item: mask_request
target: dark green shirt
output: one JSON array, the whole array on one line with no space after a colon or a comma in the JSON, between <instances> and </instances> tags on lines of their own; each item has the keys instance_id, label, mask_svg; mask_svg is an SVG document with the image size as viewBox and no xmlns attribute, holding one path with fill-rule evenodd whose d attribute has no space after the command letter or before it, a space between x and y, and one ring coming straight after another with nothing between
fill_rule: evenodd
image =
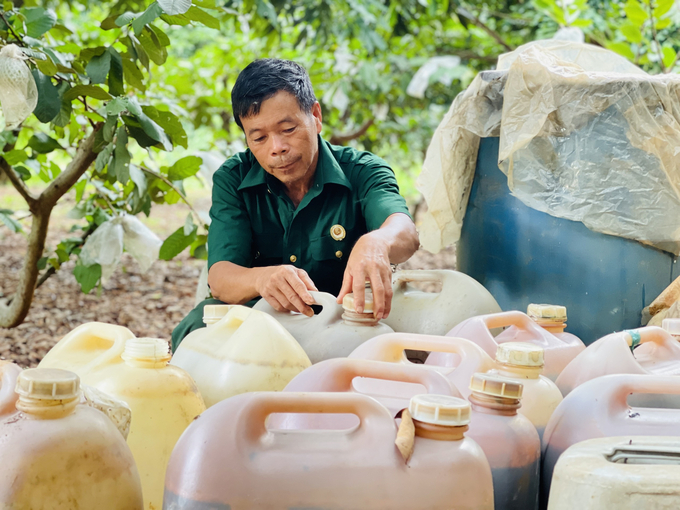
<instances>
[{"instance_id":1,"label":"dark green shirt","mask_svg":"<svg viewBox=\"0 0 680 510\"><path fill-rule=\"evenodd\" d=\"M229 158L213 176L213 199L210 214L212 221L209 232L209 267L220 261L228 261L244 267L256 267L291 264L307 271L319 290L337 295L341 287L345 267L352 248L360 236L379 227L393 213L409 213L404 199L400 195L394 172L384 160L372 154L345 147L333 146L319 137L319 157L312 186L297 208L286 194L282 184L264 170L249 150Z\"/></svg>"}]
</instances>

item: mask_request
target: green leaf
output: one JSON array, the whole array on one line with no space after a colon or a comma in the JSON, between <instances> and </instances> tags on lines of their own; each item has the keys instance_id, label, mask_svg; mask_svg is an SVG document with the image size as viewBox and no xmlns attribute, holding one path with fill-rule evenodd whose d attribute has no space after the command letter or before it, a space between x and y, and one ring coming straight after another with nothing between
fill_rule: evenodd
<instances>
[{"instance_id":1,"label":"green leaf","mask_svg":"<svg viewBox=\"0 0 680 510\"><path fill-rule=\"evenodd\" d=\"M63 97L66 92L70 89L70 84L67 82L63 82L58 86L58 91L60 98L60 110L56 117L52 121L56 126L63 127L67 126L70 123L72 111L72 100L65 100Z\"/></svg>"},{"instance_id":2,"label":"green leaf","mask_svg":"<svg viewBox=\"0 0 680 510\"><path fill-rule=\"evenodd\" d=\"M123 66L122 57L115 48L109 47L108 51L111 56L111 63L108 78L108 83L109 93L115 96L120 96L125 94L125 91L123 77Z\"/></svg>"},{"instance_id":3,"label":"green leaf","mask_svg":"<svg viewBox=\"0 0 680 510\"><path fill-rule=\"evenodd\" d=\"M219 8L217 4L216 0L193 0L192 4L201 7L211 9L217 9Z\"/></svg>"},{"instance_id":4,"label":"green leaf","mask_svg":"<svg viewBox=\"0 0 680 510\"><path fill-rule=\"evenodd\" d=\"M178 229L165 240L160 248L159 257L162 260L170 260L181 253L185 249L190 246L196 237L197 227L193 229L189 235L185 235L184 230L184 225Z\"/></svg>"},{"instance_id":5,"label":"green leaf","mask_svg":"<svg viewBox=\"0 0 680 510\"><path fill-rule=\"evenodd\" d=\"M51 59L48 58L44 60L36 60L36 65L39 70L44 74L48 76L52 76L56 75L58 71L57 67Z\"/></svg>"},{"instance_id":6,"label":"green leaf","mask_svg":"<svg viewBox=\"0 0 680 510\"><path fill-rule=\"evenodd\" d=\"M104 51L101 55L92 57L86 67L86 72L91 82L99 84L104 83L109 72L111 61L111 53L108 51Z\"/></svg>"},{"instance_id":7,"label":"green leaf","mask_svg":"<svg viewBox=\"0 0 680 510\"><path fill-rule=\"evenodd\" d=\"M21 9L22 14L25 16L26 33L29 37L38 38L55 26L57 19L55 12L50 9L46 10L40 7L34 7Z\"/></svg>"},{"instance_id":8,"label":"green leaf","mask_svg":"<svg viewBox=\"0 0 680 510\"><path fill-rule=\"evenodd\" d=\"M33 69L32 73L36 83L38 94L38 101L36 107L33 112L40 122L47 123L51 122L60 112L61 107L61 103L58 90L50 78L37 69Z\"/></svg>"},{"instance_id":9,"label":"green leaf","mask_svg":"<svg viewBox=\"0 0 680 510\"><path fill-rule=\"evenodd\" d=\"M129 39L133 42L133 47L141 64L149 71L149 58L148 54L141 44L139 40L131 34L129 34Z\"/></svg>"},{"instance_id":10,"label":"green leaf","mask_svg":"<svg viewBox=\"0 0 680 510\"><path fill-rule=\"evenodd\" d=\"M658 19L662 18L665 15L671 10L674 5L675 0L656 0L655 4L656 6L653 11L654 17Z\"/></svg>"},{"instance_id":11,"label":"green leaf","mask_svg":"<svg viewBox=\"0 0 680 510\"><path fill-rule=\"evenodd\" d=\"M28 146L32 148L35 152L43 154L49 153L57 149L62 149L62 148L58 141L48 136L46 133L37 132L29 139Z\"/></svg>"},{"instance_id":12,"label":"green leaf","mask_svg":"<svg viewBox=\"0 0 680 510\"><path fill-rule=\"evenodd\" d=\"M139 35L145 27L148 24L152 22L161 15L163 11L158 2L153 2L142 15L141 15L132 22L132 26L135 34Z\"/></svg>"},{"instance_id":13,"label":"green leaf","mask_svg":"<svg viewBox=\"0 0 680 510\"><path fill-rule=\"evenodd\" d=\"M170 25L174 25L185 26L189 25L192 22L184 15L171 16L166 14L160 16L163 21Z\"/></svg>"},{"instance_id":14,"label":"green leaf","mask_svg":"<svg viewBox=\"0 0 680 510\"><path fill-rule=\"evenodd\" d=\"M220 29L220 21L216 18L197 6L192 6L185 14L187 18L191 20L202 24L210 28L216 29Z\"/></svg>"},{"instance_id":15,"label":"green leaf","mask_svg":"<svg viewBox=\"0 0 680 510\"><path fill-rule=\"evenodd\" d=\"M168 170L168 176L169 180L174 181L182 180L194 175L198 172L203 161L199 156L187 156L180 159L173 164Z\"/></svg>"},{"instance_id":16,"label":"green leaf","mask_svg":"<svg viewBox=\"0 0 680 510\"><path fill-rule=\"evenodd\" d=\"M190 212L187 216L183 229L184 236L188 236L197 228L193 221L193 218L191 213Z\"/></svg>"},{"instance_id":17,"label":"green leaf","mask_svg":"<svg viewBox=\"0 0 680 510\"><path fill-rule=\"evenodd\" d=\"M37 263L37 267L39 270L43 270L46 268L48 257L41 257L38 261Z\"/></svg>"},{"instance_id":18,"label":"green leaf","mask_svg":"<svg viewBox=\"0 0 680 510\"><path fill-rule=\"evenodd\" d=\"M74 269L73 273L77 281L81 286L82 293L88 294L97 284L101 277L102 273L102 269L100 265L96 264L89 266L78 264Z\"/></svg>"},{"instance_id":19,"label":"green leaf","mask_svg":"<svg viewBox=\"0 0 680 510\"><path fill-rule=\"evenodd\" d=\"M114 144L109 144L100 151L95 161L95 171L100 172L109 164L114 148Z\"/></svg>"},{"instance_id":20,"label":"green leaf","mask_svg":"<svg viewBox=\"0 0 680 510\"><path fill-rule=\"evenodd\" d=\"M641 32L639 27L634 24L630 22L625 22L620 28L622 34L626 37L627 41L631 43L638 44L642 42L643 38L642 32Z\"/></svg>"},{"instance_id":21,"label":"green leaf","mask_svg":"<svg viewBox=\"0 0 680 510\"><path fill-rule=\"evenodd\" d=\"M96 47L92 47L83 49L80 53L80 59L87 62L94 57L102 55L106 51L106 47L102 46L98 46Z\"/></svg>"},{"instance_id":22,"label":"green leaf","mask_svg":"<svg viewBox=\"0 0 680 510\"><path fill-rule=\"evenodd\" d=\"M23 232L23 229L20 223L14 219L11 215L13 211L5 209L0 209L0 221L3 223L14 233Z\"/></svg>"},{"instance_id":23,"label":"green leaf","mask_svg":"<svg viewBox=\"0 0 680 510\"><path fill-rule=\"evenodd\" d=\"M669 68L675 63L677 54L673 48L669 46L665 46L662 48L663 58L663 63L665 68Z\"/></svg>"},{"instance_id":24,"label":"green leaf","mask_svg":"<svg viewBox=\"0 0 680 510\"><path fill-rule=\"evenodd\" d=\"M112 142L114 133L117 127L118 117L117 115L108 115L105 123L102 129L102 134L104 139L108 142Z\"/></svg>"},{"instance_id":25,"label":"green leaf","mask_svg":"<svg viewBox=\"0 0 680 510\"><path fill-rule=\"evenodd\" d=\"M635 61L635 55L631 48L629 44L621 42L612 42L606 44L607 48L623 56L631 61Z\"/></svg>"},{"instance_id":26,"label":"green leaf","mask_svg":"<svg viewBox=\"0 0 680 510\"><path fill-rule=\"evenodd\" d=\"M106 31L114 29L119 27L115 22L117 18L118 20L119 15L114 14L110 16L109 16L100 23L100 27L101 29Z\"/></svg>"},{"instance_id":27,"label":"green leaf","mask_svg":"<svg viewBox=\"0 0 680 510\"><path fill-rule=\"evenodd\" d=\"M129 168L130 177L132 181L136 186L138 196L141 197L146 193L147 189L147 180L145 172L135 165L130 165Z\"/></svg>"},{"instance_id":28,"label":"green leaf","mask_svg":"<svg viewBox=\"0 0 680 510\"><path fill-rule=\"evenodd\" d=\"M624 10L628 19L637 26L640 27L646 22L648 18L648 14L638 0L628 0L625 5Z\"/></svg>"},{"instance_id":29,"label":"green leaf","mask_svg":"<svg viewBox=\"0 0 680 510\"><path fill-rule=\"evenodd\" d=\"M31 175L30 170L23 166L16 166L15 165L14 170L19 176L23 181L28 181L31 177Z\"/></svg>"},{"instance_id":30,"label":"green leaf","mask_svg":"<svg viewBox=\"0 0 680 510\"><path fill-rule=\"evenodd\" d=\"M174 205L174 204L178 203L181 198L178 192L173 189L171 189L171 190L167 192L164 198L165 202L170 205Z\"/></svg>"},{"instance_id":31,"label":"green leaf","mask_svg":"<svg viewBox=\"0 0 680 510\"><path fill-rule=\"evenodd\" d=\"M127 99L127 108L129 112L133 115L141 115L143 111L136 98L134 97L130 97L128 98Z\"/></svg>"},{"instance_id":32,"label":"green leaf","mask_svg":"<svg viewBox=\"0 0 680 510\"><path fill-rule=\"evenodd\" d=\"M146 114L163 129L170 138L173 144L188 148L188 144L187 135L178 117L171 112L159 111L155 108L146 106L142 108Z\"/></svg>"},{"instance_id":33,"label":"green leaf","mask_svg":"<svg viewBox=\"0 0 680 510\"><path fill-rule=\"evenodd\" d=\"M657 30L662 30L669 27L672 23L672 18L670 17L666 17L656 22L655 26Z\"/></svg>"},{"instance_id":34,"label":"green leaf","mask_svg":"<svg viewBox=\"0 0 680 510\"><path fill-rule=\"evenodd\" d=\"M572 27L581 28L586 28L590 27L593 23L594 22L590 19L585 19L581 18L583 19L578 19L573 22L570 26Z\"/></svg>"},{"instance_id":35,"label":"green leaf","mask_svg":"<svg viewBox=\"0 0 680 510\"><path fill-rule=\"evenodd\" d=\"M144 83L144 77L141 71L133 60L127 59L123 59L122 62L124 74L125 81L127 81L129 85L131 85L142 92L146 92L146 87Z\"/></svg>"},{"instance_id":36,"label":"green leaf","mask_svg":"<svg viewBox=\"0 0 680 510\"><path fill-rule=\"evenodd\" d=\"M112 99L112 96L100 87L95 85L77 85L72 88L65 94L64 93L64 98L68 100L72 100L80 96L85 96L95 98L95 99L106 100Z\"/></svg>"},{"instance_id":37,"label":"green leaf","mask_svg":"<svg viewBox=\"0 0 680 510\"><path fill-rule=\"evenodd\" d=\"M147 28L146 28L138 35L140 43L150 58L155 64L160 65L164 64L167 59L168 54L166 48L161 46L157 38L153 32Z\"/></svg>"},{"instance_id":38,"label":"green leaf","mask_svg":"<svg viewBox=\"0 0 680 510\"><path fill-rule=\"evenodd\" d=\"M126 13L122 14L115 19L115 25L119 27L123 27L123 26L127 25L137 18L138 14L131 12L124 12Z\"/></svg>"},{"instance_id":39,"label":"green leaf","mask_svg":"<svg viewBox=\"0 0 680 510\"><path fill-rule=\"evenodd\" d=\"M162 128L145 114L143 113L136 116L137 119L141 126L141 127L146 134L153 139L161 143L166 151L172 150L172 144Z\"/></svg>"},{"instance_id":40,"label":"green leaf","mask_svg":"<svg viewBox=\"0 0 680 510\"><path fill-rule=\"evenodd\" d=\"M158 3L166 15L178 15L186 13L190 8L192 3L191 0L158 0Z\"/></svg>"},{"instance_id":41,"label":"green leaf","mask_svg":"<svg viewBox=\"0 0 680 510\"><path fill-rule=\"evenodd\" d=\"M78 181L74 186L76 193L75 201L78 203L82 200L87 183L87 179L83 178Z\"/></svg>"},{"instance_id":42,"label":"green leaf","mask_svg":"<svg viewBox=\"0 0 680 510\"><path fill-rule=\"evenodd\" d=\"M10 166L14 166L22 163L28 159L28 156L24 150L15 149L4 153L2 156L5 160Z\"/></svg>"},{"instance_id":43,"label":"green leaf","mask_svg":"<svg viewBox=\"0 0 680 510\"><path fill-rule=\"evenodd\" d=\"M121 118L127 127L129 135L134 138L140 147L145 148L158 145L159 142L146 134L142 128L138 120L134 117L125 115Z\"/></svg>"},{"instance_id":44,"label":"green leaf","mask_svg":"<svg viewBox=\"0 0 680 510\"><path fill-rule=\"evenodd\" d=\"M157 27L153 25L149 25L148 28L155 34L161 45L161 46L166 47L170 46L170 39L164 31Z\"/></svg>"},{"instance_id":45,"label":"green leaf","mask_svg":"<svg viewBox=\"0 0 680 510\"><path fill-rule=\"evenodd\" d=\"M128 101L127 98L123 98L117 97L108 102L105 108L107 115L118 115L127 109L128 105Z\"/></svg>"},{"instance_id":46,"label":"green leaf","mask_svg":"<svg viewBox=\"0 0 680 510\"><path fill-rule=\"evenodd\" d=\"M130 175L129 171L130 155L127 146L128 138L125 126L120 126L117 132L117 138L114 153L114 170L116 177L121 184L125 184L129 181Z\"/></svg>"},{"instance_id":47,"label":"green leaf","mask_svg":"<svg viewBox=\"0 0 680 510\"><path fill-rule=\"evenodd\" d=\"M199 235L196 239L191 245L190 254L193 257L198 259L207 260L208 253L207 250L207 236L203 235Z\"/></svg>"}]
</instances>

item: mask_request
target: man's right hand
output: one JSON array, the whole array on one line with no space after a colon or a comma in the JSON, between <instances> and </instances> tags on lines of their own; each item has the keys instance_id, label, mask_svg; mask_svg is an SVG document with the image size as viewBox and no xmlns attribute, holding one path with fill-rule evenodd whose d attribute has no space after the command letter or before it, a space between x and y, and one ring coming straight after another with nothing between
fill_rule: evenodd
<instances>
[{"instance_id":1,"label":"man's right hand","mask_svg":"<svg viewBox=\"0 0 680 510\"><path fill-rule=\"evenodd\" d=\"M311 305L315 302L309 291L318 291L308 274L303 270L291 265L283 265L279 266L271 266L268 271L262 271L256 280L255 285L257 291L273 308L280 312L287 311L299 312L310 317L314 315Z\"/></svg>"}]
</instances>

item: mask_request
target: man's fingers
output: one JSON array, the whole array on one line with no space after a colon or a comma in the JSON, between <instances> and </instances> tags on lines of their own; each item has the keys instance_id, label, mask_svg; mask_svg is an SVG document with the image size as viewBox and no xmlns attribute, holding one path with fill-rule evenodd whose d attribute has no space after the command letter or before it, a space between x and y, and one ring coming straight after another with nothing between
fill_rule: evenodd
<instances>
[{"instance_id":1,"label":"man's fingers","mask_svg":"<svg viewBox=\"0 0 680 510\"><path fill-rule=\"evenodd\" d=\"M313 291L317 291L318 293L318 288L317 288L312 280L309 276L307 272L301 269L297 269L297 271L298 275L303 282L306 286L307 289Z\"/></svg>"},{"instance_id":2,"label":"man's fingers","mask_svg":"<svg viewBox=\"0 0 680 510\"><path fill-rule=\"evenodd\" d=\"M363 313L365 302L365 284L366 276L364 272L360 270L360 273L353 278L353 282L352 286L353 292L353 296L355 311L358 313Z\"/></svg>"},{"instance_id":3,"label":"man's fingers","mask_svg":"<svg viewBox=\"0 0 680 510\"><path fill-rule=\"evenodd\" d=\"M377 268L371 273L370 279L373 297L373 314L376 319L383 319L385 308L385 288L380 274Z\"/></svg>"},{"instance_id":4,"label":"man's fingers","mask_svg":"<svg viewBox=\"0 0 680 510\"><path fill-rule=\"evenodd\" d=\"M273 295L272 294L268 294L264 296L262 296L264 300L271 305L276 311L280 312L284 312L288 311L286 307Z\"/></svg>"},{"instance_id":5,"label":"man's fingers","mask_svg":"<svg viewBox=\"0 0 680 510\"><path fill-rule=\"evenodd\" d=\"M286 283L291 290L286 289L284 284L283 289L290 301L294 303L298 300L302 303L302 309L307 305L314 304L314 299L309 292L306 285L296 272L293 272L286 274Z\"/></svg>"},{"instance_id":6,"label":"man's fingers","mask_svg":"<svg viewBox=\"0 0 680 510\"><path fill-rule=\"evenodd\" d=\"M344 296L352 292L353 279L350 273L346 270L344 274L342 285L337 300L338 303L341 304L343 300Z\"/></svg>"}]
</instances>

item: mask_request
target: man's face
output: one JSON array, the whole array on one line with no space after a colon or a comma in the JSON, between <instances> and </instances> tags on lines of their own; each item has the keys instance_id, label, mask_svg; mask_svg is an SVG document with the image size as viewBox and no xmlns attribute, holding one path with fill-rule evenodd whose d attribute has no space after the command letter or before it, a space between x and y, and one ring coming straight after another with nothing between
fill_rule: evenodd
<instances>
[{"instance_id":1,"label":"man's face","mask_svg":"<svg viewBox=\"0 0 680 510\"><path fill-rule=\"evenodd\" d=\"M310 114L302 111L294 95L281 91L263 102L258 114L245 118L241 118L248 146L262 167L287 186L306 181L314 172L318 158L318 135L322 128L322 119L320 105L316 102Z\"/></svg>"}]
</instances>

